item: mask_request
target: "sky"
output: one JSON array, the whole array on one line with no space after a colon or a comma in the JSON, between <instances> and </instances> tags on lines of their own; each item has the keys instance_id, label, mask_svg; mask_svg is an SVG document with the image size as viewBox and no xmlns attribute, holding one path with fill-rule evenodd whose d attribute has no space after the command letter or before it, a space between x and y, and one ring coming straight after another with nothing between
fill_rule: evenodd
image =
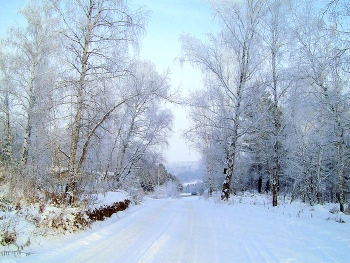
<instances>
[{"instance_id":1,"label":"sky","mask_svg":"<svg viewBox=\"0 0 350 263\"><path fill-rule=\"evenodd\" d=\"M171 72L170 78L171 80L171 85L174 90L179 87L182 89L183 95L187 95L190 91L201 87L201 75L198 69L194 69L189 65L180 66L174 59L180 55L181 49L181 44L178 37L182 34L190 34L199 38L204 38L206 33L216 31L216 26L213 20L209 4L202 0L129 0L133 8L141 6L150 11L150 15L147 27L147 33L143 39L139 56L143 59L152 61L156 66L159 73L169 68ZM164 150L164 155L167 163L189 161L195 161L199 159L199 156L194 149L189 148L182 137L182 131L188 127L189 121L187 118L185 109L180 106L168 105L173 111L175 119L174 118L173 134L169 141L169 148ZM12 25L17 25L24 22L17 14L17 10L27 2L27 0L0 0L0 36L5 34L6 30Z\"/></svg>"},{"instance_id":2,"label":"sky","mask_svg":"<svg viewBox=\"0 0 350 263\"><path fill-rule=\"evenodd\" d=\"M173 59L180 55L181 49L181 44L178 37L182 34L190 34L199 38L204 38L206 33L215 31L216 27L213 21L209 4L201 0L154 0L150 1L135 0L131 1L136 5L144 6L151 11L150 17L147 28L147 34L143 40L140 56L145 59L152 61L157 66L157 70L161 72L169 67L172 73L170 76L172 86L174 89L180 86L184 96L191 91L201 87L201 75L200 71L186 64L182 67ZM197 161L200 157L194 150L189 148L182 137L182 131L188 127L189 123L185 109L179 106L171 106L175 117L174 122L173 135L169 141L170 145L169 149L165 151L165 156L168 162L191 161Z\"/></svg>"}]
</instances>

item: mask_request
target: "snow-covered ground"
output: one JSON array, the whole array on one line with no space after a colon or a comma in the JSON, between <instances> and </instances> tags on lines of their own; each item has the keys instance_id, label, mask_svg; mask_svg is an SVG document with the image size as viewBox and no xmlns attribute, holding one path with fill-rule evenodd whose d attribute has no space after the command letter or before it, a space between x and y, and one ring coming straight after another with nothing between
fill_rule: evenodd
<instances>
[{"instance_id":1,"label":"snow-covered ground","mask_svg":"<svg viewBox=\"0 0 350 263\"><path fill-rule=\"evenodd\" d=\"M350 216L328 212L337 205L311 206L297 202L290 204L289 200L281 200L278 207L272 207L268 197L255 194L245 194L245 197L237 196L227 203L220 202L218 197L206 200L196 196L188 196L177 199L153 199L145 198L143 204L133 206L103 222L94 223L93 227L85 232L77 234L70 234L59 238L41 239L39 244L31 245L35 254L27 257L19 257L9 256L0 258L0 262L123 262L154 262L158 263L171 262L221 262L336 262L350 262Z\"/></svg>"}]
</instances>

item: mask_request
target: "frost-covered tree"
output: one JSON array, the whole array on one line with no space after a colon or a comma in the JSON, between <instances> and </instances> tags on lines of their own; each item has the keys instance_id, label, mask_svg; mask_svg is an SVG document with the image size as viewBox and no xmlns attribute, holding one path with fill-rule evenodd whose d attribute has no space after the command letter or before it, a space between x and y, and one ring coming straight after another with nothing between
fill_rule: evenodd
<instances>
[{"instance_id":1,"label":"frost-covered tree","mask_svg":"<svg viewBox=\"0 0 350 263\"><path fill-rule=\"evenodd\" d=\"M11 88L9 84L7 72L7 67L8 63L6 61L6 55L2 52L0 44L0 88L1 98L0 102L1 104L0 108L1 116L0 121L1 119L1 135L0 139L1 143L0 145L1 149L0 156L0 163L11 163L13 160L13 133L11 128L14 124L12 122L12 117L10 113L11 107L10 103L11 99L11 94L10 92Z\"/></svg>"},{"instance_id":2,"label":"frost-covered tree","mask_svg":"<svg viewBox=\"0 0 350 263\"><path fill-rule=\"evenodd\" d=\"M145 13L141 10L134 11L130 9L127 2L121 1L100 0L96 1L58 1L52 0L51 3L55 11L60 17L59 25L62 36L62 41L64 48L61 82L61 86L66 88L71 100L71 107L70 140L67 154L68 158L68 187L67 191L73 197L77 181L88 150L89 142L97 130L105 120L121 103L125 102L129 98L116 98L116 102L109 108L100 112L92 110L99 106L94 97L105 88L104 92L111 92L113 88L112 82L118 77L126 73L129 47L131 45L138 46L139 38L143 32L145 25Z\"/></svg>"},{"instance_id":3,"label":"frost-covered tree","mask_svg":"<svg viewBox=\"0 0 350 263\"><path fill-rule=\"evenodd\" d=\"M108 177L113 173L120 179L124 179L130 174L137 177L140 167L146 167L148 162L159 163L162 159L161 151L167 144L167 137L171 129L172 115L163 102L170 98L168 72L159 75L152 63L136 59L140 38L145 31L147 12L142 9L132 9L127 1L102 0L94 1L33 1L20 11L28 21L25 27L12 29L2 47L0 80L1 84L1 158L7 161L13 159L20 160L23 167L31 168L34 182L33 190L52 192L73 202L80 192L97 190L97 183Z\"/></svg>"},{"instance_id":4,"label":"frost-covered tree","mask_svg":"<svg viewBox=\"0 0 350 263\"><path fill-rule=\"evenodd\" d=\"M54 22L49 8L35 1L32 1L19 11L26 20L27 24L24 28L18 27L12 28L10 33L5 42L7 51L7 64L8 62L7 75L8 85L11 85L11 92L16 101L16 104L20 105L23 118L19 121L23 122L23 136L22 149L20 157L22 166L25 166L28 162L29 154L34 148L33 135L37 137L41 124L45 117L42 113L45 109L51 79L48 76L52 73L50 70L50 56L53 52L55 39ZM33 151L31 157L35 157Z\"/></svg>"},{"instance_id":5,"label":"frost-covered tree","mask_svg":"<svg viewBox=\"0 0 350 263\"><path fill-rule=\"evenodd\" d=\"M227 100L222 92L216 85L211 85L213 80L207 79L205 89L207 89L192 93L189 97L188 105L190 106L189 116L191 121L191 126L185 133L185 137L196 150L201 153L203 165L206 167L206 173L203 178L208 186L209 196L214 189L219 189L221 186L223 178L223 167L227 167L227 161L226 157L227 147L227 142L229 131L229 123L226 119L229 108L227 105Z\"/></svg>"},{"instance_id":6,"label":"frost-covered tree","mask_svg":"<svg viewBox=\"0 0 350 263\"><path fill-rule=\"evenodd\" d=\"M273 150L273 158L271 164L271 176L273 200L273 206L277 206L280 172L282 153L283 112L281 109L288 85L289 80L284 73L287 64L285 59L286 49L288 45L286 11L286 1L280 0L272 0L267 3L266 13L263 19L262 33L264 42L267 48L268 56L266 60L268 71L265 82L267 92L270 96L270 100L264 100L269 104L267 111L271 114L270 123L272 125L272 129L267 131L270 138L270 146Z\"/></svg>"},{"instance_id":7,"label":"frost-covered tree","mask_svg":"<svg viewBox=\"0 0 350 263\"><path fill-rule=\"evenodd\" d=\"M348 79L348 35L344 29L347 25L344 16L347 4L341 4L342 16L333 11L331 16L326 16L327 12L317 2L305 1L297 4L291 1L273 0L256 2L252 1L230 3L210 0L215 15L223 29L218 35L208 35L208 41L204 42L189 36L182 36L183 51L181 59L201 69L205 79L203 89L189 96L191 127L185 134L202 155L210 183L213 160L225 160L218 165L228 167L222 198L227 199L230 191L263 188L264 183L268 192L272 186L272 204L277 205L278 193L291 194L293 198L299 197L312 204L326 199L339 200L341 212L347 199L348 188L346 172L350 169L346 152L348 141L348 98L346 86ZM331 6L341 2L333 0Z\"/></svg>"},{"instance_id":8,"label":"frost-covered tree","mask_svg":"<svg viewBox=\"0 0 350 263\"><path fill-rule=\"evenodd\" d=\"M188 61L202 70L203 74L210 74L215 81L215 85L219 87L228 99L227 107L230 107L230 116L227 116L227 121L230 128L229 137L227 142L228 148L226 155L228 167L222 190L222 199L226 200L230 197L232 179L235 168L235 163L239 150L240 152L239 140L244 133L244 128L241 124L242 107L242 103L247 89L261 60L256 52L259 40L258 29L264 10L265 1L258 1L251 0L243 2L210 1L213 11L221 26L222 30L217 36L210 35L208 45L190 36L182 36L182 51L183 49L182 61Z\"/></svg>"},{"instance_id":9,"label":"frost-covered tree","mask_svg":"<svg viewBox=\"0 0 350 263\"><path fill-rule=\"evenodd\" d=\"M130 98L116 114L113 128L114 132L113 138L114 142L112 147L109 147L108 167L106 167L106 171L113 171L117 181L123 180L131 173L135 166L141 166L140 162L148 159L146 155L153 155L160 156L161 149L167 145L167 138L171 130L172 118L172 114L165 106L165 101L171 97L168 76L168 71L162 74L158 74L153 64L149 62L136 61L130 69L131 74L122 79L120 84L124 87L126 87L125 91Z\"/></svg>"},{"instance_id":10,"label":"frost-covered tree","mask_svg":"<svg viewBox=\"0 0 350 263\"><path fill-rule=\"evenodd\" d=\"M341 35L334 24L328 24L312 10L308 9L304 9L304 17L299 14L295 21L295 28L294 33L299 44L298 55L299 73L301 77L308 80L309 89L304 92L311 92L315 97L314 106L318 113L316 117L318 121L311 120L308 125L311 130L316 129L319 136L314 138L321 140L318 144L325 148L321 149L319 158L321 158L325 151L333 151L332 155L337 158L330 160L333 164L338 183L338 191L340 206L340 210L344 212L344 196L343 187L345 163L344 161L346 145L345 137L348 132L347 110L349 102L346 98L349 96L346 87L348 79L347 73L343 69L343 65L342 58L339 54L339 50L344 50L344 43L341 38ZM307 172L306 184L310 184L309 176L309 172ZM301 26L301 21L307 22ZM311 188L307 185L307 189Z\"/></svg>"}]
</instances>

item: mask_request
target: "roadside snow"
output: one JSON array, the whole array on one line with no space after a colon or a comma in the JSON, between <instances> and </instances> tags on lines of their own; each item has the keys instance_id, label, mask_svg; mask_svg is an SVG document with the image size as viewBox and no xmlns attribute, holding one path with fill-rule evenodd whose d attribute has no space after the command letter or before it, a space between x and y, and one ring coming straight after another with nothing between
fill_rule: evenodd
<instances>
[{"instance_id":1,"label":"roadside snow","mask_svg":"<svg viewBox=\"0 0 350 263\"><path fill-rule=\"evenodd\" d=\"M39 245L33 248L35 254L27 257L6 256L0 262L135 262L152 262L156 263L173 262L221 262L346 262L350 262L350 216L339 213L329 213L336 206L332 203L325 206L311 206L297 202L290 204L290 200L280 200L279 207L272 207L269 200L266 196L254 194L246 194L242 196L236 196L228 202L224 203L217 197L207 200L202 199L197 196L189 196L178 199L146 199L141 205L133 206L103 222L94 223L91 229L77 234L69 234L61 238L42 239ZM338 223L340 217L346 223Z\"/></svg>"},{"instance_id":2,"label":"roadside snow","mask_svg":"<svg viewBox=\"0 0 350 263\"><path fill-rule=\"evenodd\" d=\"M42 248L42 244L46 244L61 238L64 233L67 237L71 233L79 231L83 229L83 225L76 224L75 215L81 212L81 218L88 221L88 217L83 211L90 210L113 204L114 202L123 201L129 197L129 194L124 191L117 192L108 192L104 194L92 195L88 196L84 199L88 200L89 206L82 205L81 207L69 208L71 207L57 207L57 205L43 204L33 204L29 206L16 209L10 203L3 205L0 211L0 242L0 263L1 261L1 256L8 255L24 256L34 253ZM7 243L2 241L7 237L13 237L16 241Z\"/></svg>"}]
</instances>

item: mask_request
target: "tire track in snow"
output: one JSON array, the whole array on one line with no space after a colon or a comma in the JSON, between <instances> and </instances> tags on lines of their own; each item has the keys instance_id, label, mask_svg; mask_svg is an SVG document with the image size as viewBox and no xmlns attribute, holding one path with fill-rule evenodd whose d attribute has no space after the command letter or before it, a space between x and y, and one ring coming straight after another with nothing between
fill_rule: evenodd
<instances>
[{"instance_id":1,"label":"tire track in snow","mask_svg":"<svg viewBox=\"0 0 350 263\"><path fill-rule=\"evenodd\" d=\"M161 262L168 262L169 255L173 255L174 253L174 238L176 238L176 233L182 228L184 220L182 211L178 211L177 206L174 204L180 200L167 200L171 205L167 206L167 211L164 211L163 215L161 220L164 224L161 231L158 233L158 237L151 244L148 249L141 257L137 262L140 263L151 263L157 260ZM171 210L171 213L166 212ZM179 246L175 245L175 248ZM175 243L176 244L176 239Z\"/></svg>"},{"instance_id":2,"label":"tire track in snow","mask_svg":"<svg viewBox=\"0 0 350 263\"><path fill-rule=\"evenodd\" d=\"M185 207L183 213L183 222L182 226L180 225L178 229L181 229L180 241L176 253L170 257L168 262L178 262L182 263L186 262L190 263L195 262L219 262L217 250L218 250L218 240L213 225L214 220L208 215L207 206L199 202L197 198L191 198L187 199L184 199Z\"/></svg>"},{"instance_id":3,"label":"tire track in snow","mask_svg":"<svg viewBox=\"0 0 350 263\"><path fill-rule=\"evenodd\" d=\"M275 262L279 262L279 260L275 257L271 251L271 249L267 248L266 244L265 243L259 236L259 235L252 233L248 233L250 234L247 234L246 238L240 241L241 242L243 243L244 250L249 260L248 260L244 262L249 262L253 263L257 262L264 263Z\"/></svg>"},{"instance_id":4,"label":"tire track in snow","mask_svg":"<svg viewBox=\"0 0 350 263\"><path fill-rule=\"evenodd\" d=\"M186 202L184 211L180 212L178 219L176 223L171 230L171 234L173 238L173 251L169 251L167 261L165 262L175 262L179 263L186 262L186 250L190 244L188 237L193 229L191 227L191 223L190 211L191 207L190 207L188 202Z\"/></svg>"},{"instance_id":5,"label":"tire track in snow","mask_svg":"<svg viewBox=\"0 0 350 263\"><path fill-rule=\"evenodd\" d=\"M241 241L242 243L244 254L246 258L245 258L244 262L249 263L259 262L262 263L266 262L262 256L257 249L255 244L251 242L251 240L250 239L246 239ZM248 243L246 242L249 241Z\"/></svg>"},{"instance_id":6,"label":"tire track in snow","mask_svg":"<svg viewBox=\"0 0 350 263\"><path fill-rule=\"evenodd\" d=\"M205 212L205 209L198 205L197 199L183 199L181 200L169 200L168 202L173 202L175 211L169 212L169 222L171 222L158 239L154 242L150 248L138 262L146 263L155 262L176 262L180 263L207 262L219 262L216 251L218 242L214 233L213 225L212 221ZM205 251L201 250L203 246L212 248Z\"/></svg>"},{"instance_id":7,"label":"tire track in snow","mask_svg":"<svg viewBox=\"0 0 350 263\"><path fill-rule=\"evenodd\" d=\"M153 262L155 258L159 253L162 249L164 247L165 247L170 237L171 236L165 235L167 234L162 234L150 247L140 259L139 261L138 259L138 263L149 263Z\"/></svg>"},{"instance_id":8,"label":"tire track in snow","mask_svg":"<svg viewBox=\"0 0 350 263\"><path fill-rule=\"evenodd\" d=\"M255 246L257 250L258 250L260 254L262 259L264 259L263 263L264 262L276 262L280 261L278 260L267 246L265 242L259 236L255 236L251 241Z\"/></svg>"},{"instance_id":9,"label":"tire track in snow","mask_svg":"<svg viewBox=\"0 0 350 263\"><path fill-rule=\"evenodd\" d=\"M195 210L192 203L182 200L168 200L175 205L173 208L177 210L167 213L168 217L167 219L170 223L166 229L162 232L160 237L156 240L145 254L138 262L146 263L157 262L177 262L181 263L190 262L199 262L197 256L198 254L197 241L192 238L198 236L198 224L197 215L195 214Z\"/></svg>"},{"instance_id":10,"label":"tire track in snow","mask_svg":"<svg viewBox=\"0 0 350 263\"><path fill-rule=\"evenodd\" d=\"M196 211L193 207L192 203L186 203L187 207L186 211L188 217L187 228L191 229L190 230L188 234L187 232L187 241L186 239L188 246L187 244L184 256L185 255L184 259L185 259L189 256L190 256L189 260L185 262L199 262L198 259L198 238L200 234L199 232L198 225L198 221L197 214L194 212Z\"/></svg>"},{"instance_id":11,"label":"tire track in snow","mask_svg":"<svg viewBox=\"0 0 350 263\"><path fill-rule=\"evenodd\" d=\"M217 221L218 217L211 217L214 215L209 215L208 208L207 204L197 200L196 201L192 201L192 205L194 209L195 213L191 216L197 219L197 224L195 236L196 237L195 242L198 246L197 253L198 262L223 262L219 260L218 248L219 250L219 238L221 238L221 233L218 233L214 230L221 224Z\"/></svg>"}]
</instances>

